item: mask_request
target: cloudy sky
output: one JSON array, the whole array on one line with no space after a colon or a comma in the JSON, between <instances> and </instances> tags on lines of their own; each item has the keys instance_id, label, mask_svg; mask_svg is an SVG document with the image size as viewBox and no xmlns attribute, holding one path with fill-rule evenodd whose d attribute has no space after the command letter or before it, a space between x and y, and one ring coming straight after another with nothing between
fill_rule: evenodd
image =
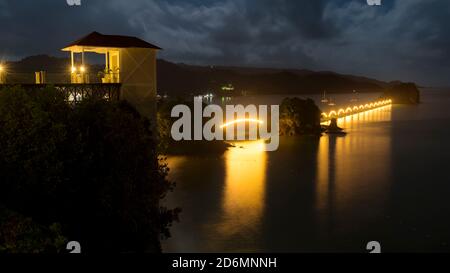
<instances>
[{"instance_id":1,"label":"cloudy sky","mask_svg":"<svg viewBox=\"0 0 450 273\"><path fill-rule=\"evenodd\" d=\"M382 0L382 7L367 6L366 0L81 0L81 7L69 7L65 0L0 0L0 59L16 59L35 54L63 55L58 50L68 43L95 30L105 34L120 34L137 36L164 48L159 57L172 61L205 65L226 65L289 68L303 68L369 76L384 80L394 80L415 81L421 84L450 86L450 0Z\"/></svg>"}]
</instances>

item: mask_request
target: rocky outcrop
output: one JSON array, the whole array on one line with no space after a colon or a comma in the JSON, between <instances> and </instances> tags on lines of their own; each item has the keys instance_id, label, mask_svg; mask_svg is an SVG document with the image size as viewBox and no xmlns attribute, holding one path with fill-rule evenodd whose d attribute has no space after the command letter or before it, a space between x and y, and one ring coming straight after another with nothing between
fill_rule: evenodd
<instances>
[{"instance_id":1,"label":"rocky outcrop","mask_svg":"<svg viewBox=\"0 0 450 273\"><path fill-rule=\"evenodd\" d=\"M398 83L393 85L392 85L385 90L383 95L385 98L392 99L393 103L396 104L416 104L420 103L420 92L416 85L413 83Z\"/></svg>"},{"instance_id":2,"label":"rocky outcrop","mask_svg":"<svg viewBox=\"0 0 450 273\"><path fill-rule=\"evenodd\" d=\"M285 98L280 106L280 135L290 136L297 135L310 135L312 134L317 135L321 134L322 130L320 124L321 112L313 100L309 99L304 100L299 98Z\"/></svg>"}]
</instances>

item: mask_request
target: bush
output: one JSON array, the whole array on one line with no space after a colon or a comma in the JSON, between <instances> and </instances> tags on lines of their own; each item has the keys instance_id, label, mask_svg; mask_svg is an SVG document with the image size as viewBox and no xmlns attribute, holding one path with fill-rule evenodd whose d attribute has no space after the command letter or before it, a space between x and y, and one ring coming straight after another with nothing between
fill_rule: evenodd
<instances>
[{"instance_id":1,"label":"bush","mask_svg":"<svg viewBox=\"0 0 450 273\"><path fill-rule=\"evenodd\" d=\"M28 91L18 88L0 90L0 170L5 178L0 181L0 203L45 225L56 222L62 223L62 233L71 240L79 241L84 252L157 252L161 250L160 239L170 236L169 229L171 222L176 219L179 210L170 210L159 205L160 201L173 186L166 178L168 170L165 164L159 160L150 122L139 114L135 109L125 102L108 102L103 100L89 99L72 108L66 103L65 98L59 91L52 88L42 90Z\"/></svg>"},{"instance_id":2,"label":"bush","mask_svg":"<svg viewBox=\"0 0 450 273\"><path fill-rule=\"evenodd\" d=\"M285 135L290 136L294 135L315 134L321 134L321 125L320 127L321 111L316 105L313 100L309 99L304 100L299 98L285 98L280 106L280 135Z\"/></svg>"},{"instance_id":3,"label":"bush","mask_svg":"<svg viewBox=\"0 0 450 273\"><path fill-rule=\"evenodd\" d=\"M19 214L4 208L0 208L0 253L61 253L65 248L67 241L65 237L61 235L61 226L57 223L52 224L48 227L37 224L31 218L27 218Z\"/></svg>"}]
</instances>

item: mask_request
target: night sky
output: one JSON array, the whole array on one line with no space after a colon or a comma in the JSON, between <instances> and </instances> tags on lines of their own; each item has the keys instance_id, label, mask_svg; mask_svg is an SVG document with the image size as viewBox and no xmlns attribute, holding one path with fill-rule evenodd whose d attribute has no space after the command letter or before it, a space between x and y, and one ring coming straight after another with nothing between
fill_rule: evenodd
<instances>
[{"instance_id":1,"label":"night sky","mask_svg":"<svg viewBox=\"0 0 450 273\"><path fill-rule=\"evenodd\" d=\"M381 7L368 6L365 0L165 0L81 0L82 7L69 7L65 0L0 0L0 60L15 60L29 55L44 54L63 56L59 49L68 43L95 30L105 34L117 34L138 36L165 49L158 56L171 61L205 65L225 65L286 68L303 68L315 70L329 70L342 73L362 75L387 80L414 81L421 84L438 86L450 85L450 0L383 0Z\"/></svg>"}]
</instances>

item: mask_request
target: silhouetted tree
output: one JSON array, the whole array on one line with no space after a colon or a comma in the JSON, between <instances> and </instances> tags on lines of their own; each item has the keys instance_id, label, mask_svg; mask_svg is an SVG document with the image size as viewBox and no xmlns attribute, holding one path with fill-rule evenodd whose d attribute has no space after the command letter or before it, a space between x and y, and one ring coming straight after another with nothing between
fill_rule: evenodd
<instances>
[{"instance_id":1,"label":"silhouetted tree","mask_svg":"<svg viewBox=\"0 0 450 273\"><path fill-rule=\"evenodd\" d=\"M320 118L321 120L321 111L316 105L313 100L309 99L304 100L299 98L285 98L280 106L280 135L292 135L315 134L321 134Z\"/></svg>"},{"instance_id":2,"label":"silhouetted tree","mask_svg":"<svg viewBox=\"0 0 450 273\"><path fill-rule=\"evenodd\" d=\"M65 95L51 87L43 90L28 91L18 88L0 90L0 170L3 175L0 185L0 203L44 225L56 222L61 223L63 234L70 240L80 241L85 252L156 252L161 250L160 238L170 237L169 228L173 220L176 220L179 210L170 210L160 205L160 201L173 186L167 179L168 167L159 159L154 138L149 121L141 116L135 109L125 102L108 102L103 100L87 99L75 107L68 106Z\"/></svg>"}]
</instances>

